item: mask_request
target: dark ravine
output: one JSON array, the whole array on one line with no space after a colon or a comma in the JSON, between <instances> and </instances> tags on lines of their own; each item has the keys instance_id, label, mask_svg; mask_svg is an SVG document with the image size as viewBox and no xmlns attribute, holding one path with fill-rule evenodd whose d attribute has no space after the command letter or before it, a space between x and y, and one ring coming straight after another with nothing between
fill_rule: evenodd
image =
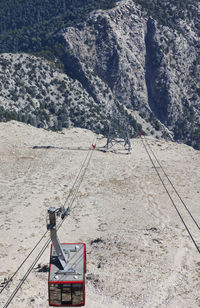
<instances>
[{"instance_id":1,"label":"dark ravine","mask_svg":"<svg viewBox=\"0 0 200 308\"><path fill-rule=\"evenodd\" d=\"M167 86L167 77L164 71L162 77L160 72L162 67L162 58L163 56L159 46L156 41L155 38L156 27L153 19L149 18L147 22L147 31L145 39L146 49L146 63L145 61L146 71L145 78L147 87L148 97L148 102L150 107L152 111L156 116L162 123L167 124L168 114L168 106L170 101Z\"/></svg>"},{"instance_id":2,"label":"dark ravine","mask_svg":"<svg viewBox=\"0 0 200 308\"><path fill-rule=\"evenodd\" d=\"M1 54L0 65L0 85L1 89L0 100L0 120L4 121L12 119L22 120L36 126L49 128L55 130L73 126L84 127L105 134L108 128L112 103L120 107L121 112L125 108L129 122L132 127L131 136L135 135L138 128L143 130L147 135L168 138L191 145L200 150L200 74L198 18L199 6L195 0L190 0L190 4L176 2L174 7L169 2L166 11L166 19L162 18L165 5L152 1L151 5L142 0L121 0L110 3L112 9L94 11L81 23L64 24L47 36L45 49L35 55L46 55L50 53L57 57L56 66L52 66L53 57L50 64L38 57L16 54ZM189 10L193 2L191 13ZM178 15L174 14L178 8Z\"/></svg>"},{"instance_id":3,"label":"dark ravine","mask_svg":"<svg viewBox=\"0 0 200 308\"><path fill-rule=\"evenodd\" d=\"M75 28L66 29L64 36L76 58L81 63L86 63L102 80L106 82L113 93L120 103L126 106L142 125L146 133L157 134L161 130L161 136L165 135L163 127L169 130L175 140L185 142L198 149L200 145L199 134L200 115L199 104L199 93L200 77L198 71L199 66L198 57L198 45L196 40L197 34L191 24L186 31L184 25L181 32L181 20L179 27L163 26L130 0L119 2L117 8L107 11L101 11L93 13L81 29ZM152 126L148 127L144 122Z\"/></svg>"}]
</instances>

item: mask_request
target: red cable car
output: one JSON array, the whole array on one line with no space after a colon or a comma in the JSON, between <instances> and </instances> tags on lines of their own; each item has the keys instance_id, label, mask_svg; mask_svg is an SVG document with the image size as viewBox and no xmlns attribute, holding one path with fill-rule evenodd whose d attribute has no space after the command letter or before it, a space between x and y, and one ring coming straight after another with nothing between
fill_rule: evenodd
<instances>
[{"instance_id":1,"label":"red cable car","mask_svg":"<svg viewBox=\"0 0 200 308\"><path fill-rule=\"evenodd\" d=\"M55 218L56 208L49 208L49 217L50 223L46 225L51 232L51 237L52 241L50 257L49 276L48 284L49 298L49 305L59 307L79 307L85 305L85 282L86 260L86 245L83 243L60 244L60 243L57 237L55 223Z\"/></svg>"}]
</instances>

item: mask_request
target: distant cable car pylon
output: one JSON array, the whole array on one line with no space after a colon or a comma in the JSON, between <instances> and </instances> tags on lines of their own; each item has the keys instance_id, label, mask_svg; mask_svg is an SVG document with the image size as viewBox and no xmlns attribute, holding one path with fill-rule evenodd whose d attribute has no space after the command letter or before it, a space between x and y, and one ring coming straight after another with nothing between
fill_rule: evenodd
<instances>
[{"instance_id":1,"label":"distant cable car pylon","mask_svg":"<svg viewBox=\"0 0 200 308\"><path fill-rule=\"evenodd\" d=\"M130 154L131 150L131 146L129 133L128 126L128 121L123 108L123 113L122 115L116 105L112 105L112 111L110 123L108 133L106 146L105 147L107 151L111 149L116 152L120 149L118 147L115 151L114 148L117 145L121 145L126 152L127 150L127 154Z\"/></svg>"}]
</instances>

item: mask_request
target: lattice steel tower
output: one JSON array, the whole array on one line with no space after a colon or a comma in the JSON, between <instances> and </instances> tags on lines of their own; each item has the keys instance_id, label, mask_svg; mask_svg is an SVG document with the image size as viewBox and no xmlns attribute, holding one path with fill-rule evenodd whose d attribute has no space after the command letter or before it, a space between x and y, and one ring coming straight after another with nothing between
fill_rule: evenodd
<instances>
[{"instance_id":1,"label":"lattice steel tower","mask_svg":"<svg viewBox=\"0 0 200 308\"><path fill-rule=\"evenodd\" d=\"M107 151L112 148L116 145L121 145L128 153L129 154L131 150L131 146L129 133L128 128L128 121L123 108L123 114L121 114L116 105L113 105L111 118L109 128L107 139L106 147Z\"/></svg>"}]
</instances>

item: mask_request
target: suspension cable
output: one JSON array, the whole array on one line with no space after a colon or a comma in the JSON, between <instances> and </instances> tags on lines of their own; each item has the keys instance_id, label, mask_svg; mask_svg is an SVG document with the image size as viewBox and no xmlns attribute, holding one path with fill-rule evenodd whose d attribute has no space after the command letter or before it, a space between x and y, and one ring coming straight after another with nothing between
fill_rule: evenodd
<instances>
[{"instance_id":1,"label":"suspension cable","mask_svg":"<svg viewBox=\"0 0 200 308\"><path fill-rule=\"evenodd\" d=\"M8 285L13 279L21 268L25 263L34 251L38 246L42 240L46 235L48 233L48 229L42 236L35 246L34 247L27 256L22 262L17 269L13 274L6 282L3 287L0 291L0 295ZM64 203L63 207L65 207L66 204L74 188L79 177L83 167L86 161L91 149L89 149L86 156L84 161L83 162L75 180L71 189ZM93 142L97 143L96 142L96 137Z\"/></svg>"},{"instance_id":2,"label":"suspension cable","mask_svg":"<svg viewBox=\"0 0 200 308\"><path fill-rule=\"evenodd\" d=\"M169 182L173 188L175 192L185 208L195 224L196 224L197 227L200 231L200 227L199 225L188 208L178 192L172 182L169 177L166 173L160 162L158 160L150 145L147 141L145 137L144 138L144 139L150 150L156 160L156 161L159 165L161 169L165 175Z\"/></svg>"},{"instance_id":3,"label":"suspension cable","mask_svg":"<svg viewBox=\"0 0 200 308\"><path fill-rule=\"evenodd\" d=\"M172 203L172 204L176 210L176 211L180 218L188 233L196 248L199 253L200 253L200 250L197 244L190 231L185 222L172 198L169 192L160 175L156 167L148 150L146 146L142 137L140 136L144 147L153 166L163 186L170 199Z\"/></svg>"},{"instance_id":4,"label":"suspension cable","mask_svg":"<svg viewBox=\"0 0 200 308\"><path fill-rule=\"evenodd\" d=\"M41 237L33 248L22 262L17 269L13 274L6 282L2 282L2 284L4 284L2 288L1 286L0 295L12 280L13 282L13 279L25 263L32 254L34 251L45 237L47 235L48 231L47 229L44 234ZM28 169L29 170L30 170L31 162Z\"/></svg>"},{"instance_id":5,"label":"suspension cable","mask_svg":"<svg viewBox=\"0 0 200 308\"><path fill-rule=\"evenodd\" d=\"M90 150L87 155L85 161L84 159L84 164L82 164L81 170L79 172L80 179L78 184L75 190L73 195L72 196L71 201L69 203L69 210L71 209L75 199L78 193L82 182L85 175L87 169L90 163L92 156L94 152L94 149L90 149ZM56 229L60 230L59 229L62 225L67 216L65 216L63 220L58 224L58 228ZM91 153L89 157L88 162L87 159L89 154L90 153ZM86 162L87 161L87 163L85 167L84 169L84 165ZM81 173L82 169L83 171L82 176ZM77 178L77 183L78 181L78 176ZM73 187L75 186L74 184ZM95 141L96 143L96 140ZM66 205L66 202L65 203Z\"/></svg>"},{"instance_id":6,"label":"suspension cable","mask_svg":"<svg viewBox=\"0 0 200 308\"><path fill-rule=\"evenodd\" d=\"M68 199L69 200L71 193L72 193L77 181L78 181L78 179L80 175L85 163L87 160L89 154L91 150L92 149L89 149L85 158L78 173L71 189L70 190L70 191L63 205L63 207L65 207L67 203Z\"/></svg>"},{"instance_id":7,"label":"suspension cable","mask_svg":"<svg viewBox=\"0 0 200 308\"><path fill-rule=\"evenodd\" d=\"M39 260L50 243L52 239L48 239L43 247L40 251L39 253L23 277L20 282L15 289L3 307L3 308L7 308L19 290L20 289L27 278L36 264ZM95 148L93 148L93 150L91 149L90 148L81 166L80 170L78 174L80 176L82 170L84 169L83 173L80 179L79 183L75 192L72 196L72 200L71 200L69 208L71 208L80 188L82 182L85 174L88 167L93 154ZM61 227L63 223L67 216L65 216L63 220L58 224L57 231ZM73 185L74 188L76 182L77 182L79 177L77 176ZM69 198L67 196L67 199L64 204L66 204L66 203ZM71 188L70 193L74 190L72 189ZM85 169L84 166L85 162L86 164ZM89 155L89 158L87 162L87 159ZM91 153L90 157L89 154L91 151ZM44 232L47 233L48 231Z\"/></svg>"},{"instance_id":8,"label":"suspension cable","mask_svg":"<svg viewBox=\"0 0 200 308\"><path fill-rule=\"evenodd\" d=\"M3 308L7 308L19 290L25 281L36 264L40 258L43 254L46 249L51 241L51 239L48 239L47 241L35 259L32 264L29 268L26 273L23 277L20 282L15 289L4 306L3 307Z\"/></svg>"},{"instance_id":9,"label":"suspension cable","mask_svg":"<svg viewBox=\"0 0 200 308\"><path fill-rule=\"evenodd\" d=\"M37 247L46 235L48 232L48 230L47 230L40 239L34 247L23 261L14 273L6 282L2 289L0 291L0 295L7 286L13 279L21 268L25 263L29 257L30 257L33 252Z\"/></svg>"}]
</instances>

